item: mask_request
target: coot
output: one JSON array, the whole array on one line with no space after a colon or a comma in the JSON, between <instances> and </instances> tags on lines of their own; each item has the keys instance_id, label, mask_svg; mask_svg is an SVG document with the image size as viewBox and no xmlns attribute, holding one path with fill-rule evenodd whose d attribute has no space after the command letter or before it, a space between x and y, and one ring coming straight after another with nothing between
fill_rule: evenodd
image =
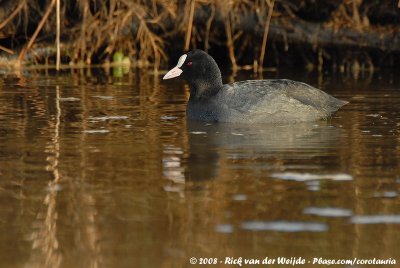
<instances>
[{"instance_id":1,"label":"coot","mask_svg":"<svg viewBox=\"0 0 400 268\"><path fill-rule=\"evenodd\" d=\"M260 80L249 80L227 84L223 84L220 70L214 59L204 51L197 49L184 54L180 57L176 66L165 75L162 79L169 79L180 76L189 83L190 91L190 97L186 109L188 119L203 121L253 123L289 123L311 121L328 117L348 102L336 98L324 92L305 83L284 79Z\"/></svg>"}]
</instances>

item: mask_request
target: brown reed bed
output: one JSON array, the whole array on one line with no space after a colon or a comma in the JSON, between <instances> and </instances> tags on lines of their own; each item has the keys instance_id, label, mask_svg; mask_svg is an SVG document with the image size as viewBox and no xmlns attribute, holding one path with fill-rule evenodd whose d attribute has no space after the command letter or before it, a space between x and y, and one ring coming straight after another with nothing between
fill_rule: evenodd
<instances>
[{"instance_id":1,"label":"brown reed bed","mask_svg":"<svg viewBox=\"0 0 400 268\"><path fill-rule=\"evenodd\" d=\"M196 47L208 50L214 48L224 48L234 70L242 68L262 71L267 61L269 65L280 66L279 54L285 54L291 48L298 52L305 46L309 51L301 56L306 64L323 66L327 61L344 68L353 68L354 61L366 62L372 66L375 64L370 56L370 49L398 53L400 49L400 38L396 26L400 19L396 1L385 3L386 10L382 10L382 6L371 0L328 0L318 4L309 0L139 0L3 0L0 5L0 62L4 65L11 65L15 66L53 62L72 65L106 64L112 62L113 54L118 51L129 57L136 67L152 67L156 72L169 61L168 52L175 51L181 52ZM361 57L357 54L346 55L355 47L365 49ZM343 47L346 52L340 53L339 59L331 60L336 54L336 47Z\"/></svg>"}]
</instances>

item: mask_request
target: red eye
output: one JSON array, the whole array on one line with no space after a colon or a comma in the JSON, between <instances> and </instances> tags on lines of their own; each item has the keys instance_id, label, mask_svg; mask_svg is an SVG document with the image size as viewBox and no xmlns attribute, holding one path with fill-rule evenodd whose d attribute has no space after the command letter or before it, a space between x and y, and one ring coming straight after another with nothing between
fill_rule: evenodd
<instances>
[{"instance_id":1,"label":"red eye","mask_svg":"<svg viewBox=\"0 0 400 268\"><path fill-rule=\"evenodd\" d=\"M192 67L192 62L190 60L186 65L190 67L191 65Z\"/></svg>"}]
</instances>

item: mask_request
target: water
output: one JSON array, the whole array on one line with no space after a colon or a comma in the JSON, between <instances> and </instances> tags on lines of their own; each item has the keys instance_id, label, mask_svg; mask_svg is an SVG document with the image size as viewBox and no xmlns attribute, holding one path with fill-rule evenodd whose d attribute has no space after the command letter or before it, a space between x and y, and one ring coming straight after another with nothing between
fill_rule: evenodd
<instances>
[{"instance_id":1,"label":"water","mask_svg":"<svg viewBox=\"0 0 400 268\"><path fill-rule=\"evenodd\" d=\"M18 74L1 74L0 82L0 267L195 267L189 264L189 258L218 258L215 267L238 267L234 264L224 265L225 257L265 259L301 257L308 262L314 258L337 259L394 259L400 262L398 243L400 239L400 204L398 195L400 188L400 79L394 74L379 74L359 80L330 76L317 80L315 75L267 74L266 77L284 77L306 81L350 102L330 120L289 126L212 124L187 122L185 118L185 104L189 90L179 81L164 81L144 73L132 73L121 78L115 78L98 69L65 71L59 77L45 71L33 70ZM241 74L239 79L248 78L249 74Z\"/></svg>"}]
</instances>

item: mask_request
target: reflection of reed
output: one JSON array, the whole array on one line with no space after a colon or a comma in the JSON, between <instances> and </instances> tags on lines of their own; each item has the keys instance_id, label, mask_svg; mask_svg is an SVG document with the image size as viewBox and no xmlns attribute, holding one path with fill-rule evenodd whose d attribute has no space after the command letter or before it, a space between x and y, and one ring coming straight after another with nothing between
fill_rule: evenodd
<instances>
[{"instance_id":1,"label":"reflection of reed","mask_svg":"<svg viewBox=\"0 0 400 268\"><path fill-rule=\"evenodd\" d=\"M62 256L59 250L59 242L57 238L57 221L58 215L56 207L57 203L57 195L60 179L59 167L60 147L60 119L61 115L60 98L60 93L59 86L56 86L56 113L54 127L54 134L50 144L47 149L48 152L55 155L47 158L49 165L45 168L53 174L53 180L49 181L48 186L47 193L42 204L48 209L43 213L39 212L37 216L37 221L38 229L32 232L31 236L33 253L27 267L59 267L62 260Z\"/></svg>"},{"instance_id":2,"label":"reflection of reed","mask_svg":"<svg viewBox=\"0 0 400 268\"><path fill-rule=\"evenodd\" d=\"M48 181L47 191L43 201L43 208L37 215L34 226L34 230L29 236L32 241L32 246L31 257L26 265L28 267L58 267L68 265L74 266L77 264L84 264L84 267L99 267L101 260L100 247L98 247L99 236L96 224L96 211L93 207L95 200L92 195L80 190L80 185L70 177L61 174L62 167L61 144L60 139L62 135L61 129L62 111L60 100L60 88L56 85L55 110L55 116L54 120L49 120L49 124L54 131L50 142L46 147L46 152L51 155L47 157L48 164L45 169L52 173L52 180ZM83 131L81 137L81 164L80 175L83 182L86 180L86 171L85 167L87 160L87 154L85 149L86 135ZM68 244L69 240L68 237L73 238L72 244L76 244L77 252L80 258L76 259L71 257L75 255L75 248L69 248ZM84 102L86 98L85 94L85 90L81 88L82 107L83 113L87 113ZM66 233L72 233L72 236L65 236ZM72 228L59 227L68 225ZM82 123L85 130L85 119ZM67 184L63 183L62 179L66 180Z\"/></svg>"}]
</instances>

